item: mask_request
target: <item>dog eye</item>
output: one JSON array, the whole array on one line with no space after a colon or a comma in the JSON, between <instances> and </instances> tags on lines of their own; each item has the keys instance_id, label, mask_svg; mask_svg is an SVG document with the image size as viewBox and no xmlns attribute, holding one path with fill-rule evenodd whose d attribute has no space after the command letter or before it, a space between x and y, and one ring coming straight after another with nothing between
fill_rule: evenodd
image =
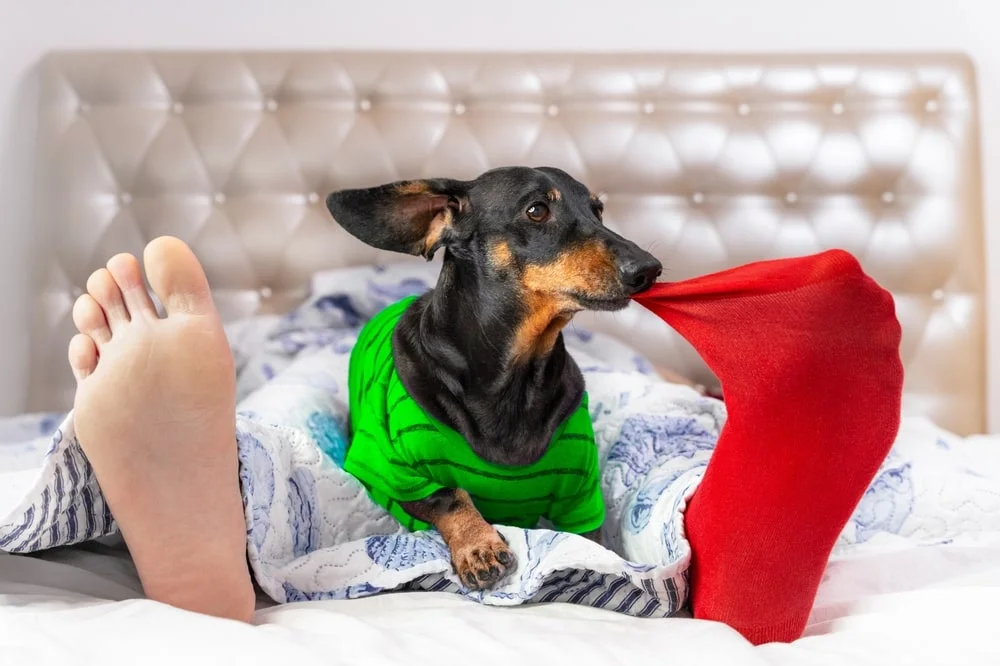
<instances>
[{"instance_id":1,"label":"dog eye","mask_svg":"<svg viewBox=\"0 0 1000 666\"><path fill-rule=\"evenodd\" d=\"M527 217L533 221L537 222L541 222L547 219L550 213L548 206L543 203L534 203L527 208L526 213Z\"/></svg>"}]
</instances>

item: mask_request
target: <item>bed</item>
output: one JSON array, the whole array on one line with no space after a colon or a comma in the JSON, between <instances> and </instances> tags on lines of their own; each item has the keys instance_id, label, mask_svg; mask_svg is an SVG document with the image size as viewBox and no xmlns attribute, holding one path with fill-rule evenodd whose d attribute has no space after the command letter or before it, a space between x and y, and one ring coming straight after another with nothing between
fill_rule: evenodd
<instances>
[{"instance_id":1,"label":"bed","mask_svg":"<svg viewBox=\"0 0 1000 666\"><path fill-rule=\"evenodd\" d=\"M518 659L640 664L670 658L682 663L998 663L1000 650L985 610L1000 601L1000 526L983 516L1000 515L1000 446L982 433L986 426L983 220L975 76L969 60L954 55L696 56L644 54L506 55L493 54L88 52L51 54L42 64L36 217L36 311L32 326L30 410L55 417L72 406L73 381L64 359L72 306L89 273L118 251L138 252L151 237L170 233L188 241L205 265L223 316L231 325L283 315L311 295L318 273L403 261L363 246L330 222L322 201L329 190L414 177L472 177L492 166L521 163L562 167L604 194L608 224L651 250L665 263L667 279L680 279L751 261L842 247L894 294L903 331L906 425L941 465L920 491L942 504L976 507L931 518L948 525L933 540L891 535L834 555L803 640L754 648L725 626L688 619L648 620L563 603L492 609L446 593L428 592L273 605L263 594L254 627L246 627L184 613L144 600L127 556L114 538L28 557L0 554L0 641L11 662L130 663L153 648L162 659L213 662L228 657L252 663L312 659L335 663L507 662ZM616 316L581 316L577 325L625 340L651 362L711 388L714 379L691 348L636 306ZM980 479L967 488L956 470Z\"/></svg>"}]
</instances>

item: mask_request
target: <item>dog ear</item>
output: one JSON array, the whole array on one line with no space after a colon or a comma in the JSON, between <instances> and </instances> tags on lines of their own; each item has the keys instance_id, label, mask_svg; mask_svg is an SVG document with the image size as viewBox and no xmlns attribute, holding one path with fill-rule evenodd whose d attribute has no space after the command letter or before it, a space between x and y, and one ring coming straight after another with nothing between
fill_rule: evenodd
<instances>
[{"instance_id":1,"label":"dog ear","mask_svg":"<svg viewBox=\"0 0 1000 666\"><path fill-rule=\"evenodd\" d=\"M326 202L328 209L337 223L358 239L375 248L421 256L429 260L440 247L447 246L455 216L467 208L467 183L448 179L430 179L397 182L366 189L342 190L329 195Z\"/></svg>"}]
</instances>

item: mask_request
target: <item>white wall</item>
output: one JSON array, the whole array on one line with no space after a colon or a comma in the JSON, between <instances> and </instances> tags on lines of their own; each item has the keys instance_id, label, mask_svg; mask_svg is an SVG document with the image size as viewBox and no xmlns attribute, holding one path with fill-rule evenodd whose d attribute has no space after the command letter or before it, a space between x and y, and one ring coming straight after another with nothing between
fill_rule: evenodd
<instances>
[{"instance_id":1,"label":"white wall","mask_svg":"<svg viewBox=\"0 0 1000 666\"><path fill-rule=\"evenodd\" d=\"M709 52L809 51L965 51L975 58L979 71L987 200L989 261L997 267L990 274L992 320L1000 326L1000 229L994 228L1000 212L1000 188L990 186L1000 172L1000 41L995 30L1000 23L1000 3L983 0L500 0L358 0L349 3L329 0L0 0L0 241L0 259L8 276L12 267L25 267L30 208L32 143L36 97L34 65L46 50L71 48L284 49L569 50L576 51L615 50ZM0 314L0 414L19 411L26 381L28 340L24 332L30 297L25 284L7 284ZM1000 335L991 354L991 430L1000 429Z\"/></svg>"}]
</instances>

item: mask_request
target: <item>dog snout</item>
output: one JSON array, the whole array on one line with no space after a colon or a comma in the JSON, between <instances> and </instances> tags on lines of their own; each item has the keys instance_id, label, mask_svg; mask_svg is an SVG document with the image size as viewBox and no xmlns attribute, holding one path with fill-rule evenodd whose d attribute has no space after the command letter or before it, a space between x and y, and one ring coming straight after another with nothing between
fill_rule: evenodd
<instances>
[{"instance_id":1,"label":"dog snout","mask_svg":"<svg viewBox=\"0 0 1000 666\"><path fill-rule=\"evenodd\" d=\"M630 295L638 294L650 288L662 273L662 264L654 257L648 255L644 257L629 260L622 265L620 269L622 283Z\"/></svg>"}]
</instances>

